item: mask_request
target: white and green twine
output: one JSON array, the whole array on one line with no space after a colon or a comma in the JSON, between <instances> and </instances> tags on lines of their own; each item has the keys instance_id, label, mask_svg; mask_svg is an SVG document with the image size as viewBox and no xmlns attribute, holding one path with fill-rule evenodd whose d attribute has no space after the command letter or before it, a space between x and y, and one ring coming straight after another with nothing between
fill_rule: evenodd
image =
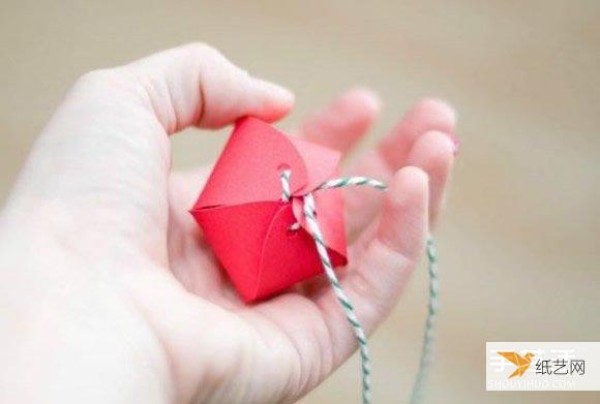
<instances>
[{"instance_id":1,"label":"white and green twine","mask_svg":"<svg viewBox=\"0 0 600 404\"><path fill-rule=\"evenodd\" d=\"M330 284L353 330L358 343L361 362L363 404L371 404L371 364L366 335L357 317L352 303L343 289L334 271L316 216L316 209L313 194L309 192L303 196L303 211L309 231L313 239L325 273ZM433 355L434 329L439 303L439 283L437 265L438 258L433 239L430 235L427 240L426 253L428 260L429 288L428 309L421 358L419 368L412 392L410 402L415 403L422 402L428 371ZM344 177L328 180L315 189L319 190L357 186L369 186L376 189L385 191L387 188L386 184L371 178L359 176ZM280 174L282 189L282 198L283 202L289 202L291 198L290 182L291 170L285 168ZM300 223L294 223L289 230L296 230L300 228Z\"/></svg>"}]
</instances>

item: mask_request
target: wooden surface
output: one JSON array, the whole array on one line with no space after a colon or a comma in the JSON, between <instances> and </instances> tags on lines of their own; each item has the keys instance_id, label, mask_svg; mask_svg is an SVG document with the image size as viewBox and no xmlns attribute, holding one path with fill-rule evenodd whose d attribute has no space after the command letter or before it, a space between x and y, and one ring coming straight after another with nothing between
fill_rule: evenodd
<instances>
[{"instance_id":1,"label":"wooden surface","mask_svg":"<svg viewBox=\"0 0 600 404\"><path fill-rule=\"evenodd\" d=\"M381 136L410 104L424 95L438 95L452 102L459 111L462 148L444 222L438 232L441 254L443 312L441 316L438 351L431 381L430 402L548 403L600 401L600 393L485 393L484 341L577 341L600 340L599 298L600 163L600 3L596 1L385 1L221 2L185 1L155 2L112 0L55 5L30 1L4 1L0 7L0 197L5 198L30 145L72 82L87 70L119 64L179 43L201 40L213 44L250 72L285 84L296 92L298 103L294 115L283 124L288 127L336 93L355 84L371 86L380 93L386 105L383 117L365 147ZM425 309L425 270L418 271L394 314L373 337L375 403L404 403L415 373ZM176 167L188 167L209 161L216 156L225 136L189 131L173 139ZM302 402L358 403L359 370L355 358Z\"/></svg>"}]
</instances>

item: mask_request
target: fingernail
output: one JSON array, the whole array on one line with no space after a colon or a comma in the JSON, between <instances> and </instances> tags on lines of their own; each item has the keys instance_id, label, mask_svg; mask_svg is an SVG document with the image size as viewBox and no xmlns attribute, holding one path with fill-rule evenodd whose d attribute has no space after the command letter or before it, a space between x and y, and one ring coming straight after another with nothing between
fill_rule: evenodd
<instances>
[{"instance_id":1,"label":"fingernail","mask_svg":"<svg viewBox=\"0 0 600 404\"><path fill-rule=\"evenodd\" d=\"M290 90L284 87L279 85L262 79L258 79L258 81L263 87L265 89L272 95L287 104L293 104L295 96Z\"/></svg>"},{"instance_id":2,"label":"fingernail","mask_svg":"<svg viewBox=\"0 0 600 404\"><path fill-rule=\"evenodd\" d=\"M454 156L456 156L458 154L460 147L460 140L456 134L452 132L448 133L448 134L454 146L453 151Z\"/></svg>"}]
</instances>

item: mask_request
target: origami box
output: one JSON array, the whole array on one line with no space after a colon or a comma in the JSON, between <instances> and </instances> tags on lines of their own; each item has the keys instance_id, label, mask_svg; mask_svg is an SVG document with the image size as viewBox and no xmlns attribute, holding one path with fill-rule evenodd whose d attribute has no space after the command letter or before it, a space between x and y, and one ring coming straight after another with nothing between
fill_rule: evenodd
<instances>
[{"instance_id":1,"label":"origami box","mask_svg":"<svg viewBox=\"0 0 600 404\"><path fill-rule=\"evenodd\" d=\"M339 152L292 137L287 136L272 126L256 118L246 117L238 121L191 213L202 229L204 237L240 295L247 302L263 299L284 291L295 284L322 273L323 269L313 240L306 227L302 212L303 195L314 190L326 180L336 177L341 156ZM314 191L317 218L333 267L346 265L347 257L342 195L338 188ZM291 200L286 203L282 197L281 171L287 169L291 172L290 184Z\"/></svg>"}]
</instances>

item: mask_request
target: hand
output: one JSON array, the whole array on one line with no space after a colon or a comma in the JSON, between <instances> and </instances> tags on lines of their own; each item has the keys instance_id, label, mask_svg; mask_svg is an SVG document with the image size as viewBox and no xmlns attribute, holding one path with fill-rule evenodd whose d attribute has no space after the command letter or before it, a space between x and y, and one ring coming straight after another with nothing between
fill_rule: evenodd
<instances>
[{"instance_id":1,"label":"hand","mask_svg":"<svg viewBox=\"0 0 600 404\"><path fill-rule=\"evenodd\" d=\"M188 211L206 180L210 166L183 173L171 173L169 136L191 125L209 129L222 127L247 114L275 122L291 110L294 98L286 89L249 76L209 46L196 44L176 48L118 68L87 73L76 84L40 136L0 218L0 402L123 402L292 402L312 390L356 350L355 338L328 284L320 279L258 305L243 305L223 275ZM374 177L388 182L390 190L383 195L373 190L350 189L344 191L350 240L350 266L341 272L342 283L368 333L387 317L422 254L428 226L437 219L454 156L454 113L446 104L435 100L425 100L415 106L377 147L359 159L347 172ZM346 152L368 131L379 111L378 101L368 90L351 90L296 129L297 136Z\"/></svg>"}]
</instances>

